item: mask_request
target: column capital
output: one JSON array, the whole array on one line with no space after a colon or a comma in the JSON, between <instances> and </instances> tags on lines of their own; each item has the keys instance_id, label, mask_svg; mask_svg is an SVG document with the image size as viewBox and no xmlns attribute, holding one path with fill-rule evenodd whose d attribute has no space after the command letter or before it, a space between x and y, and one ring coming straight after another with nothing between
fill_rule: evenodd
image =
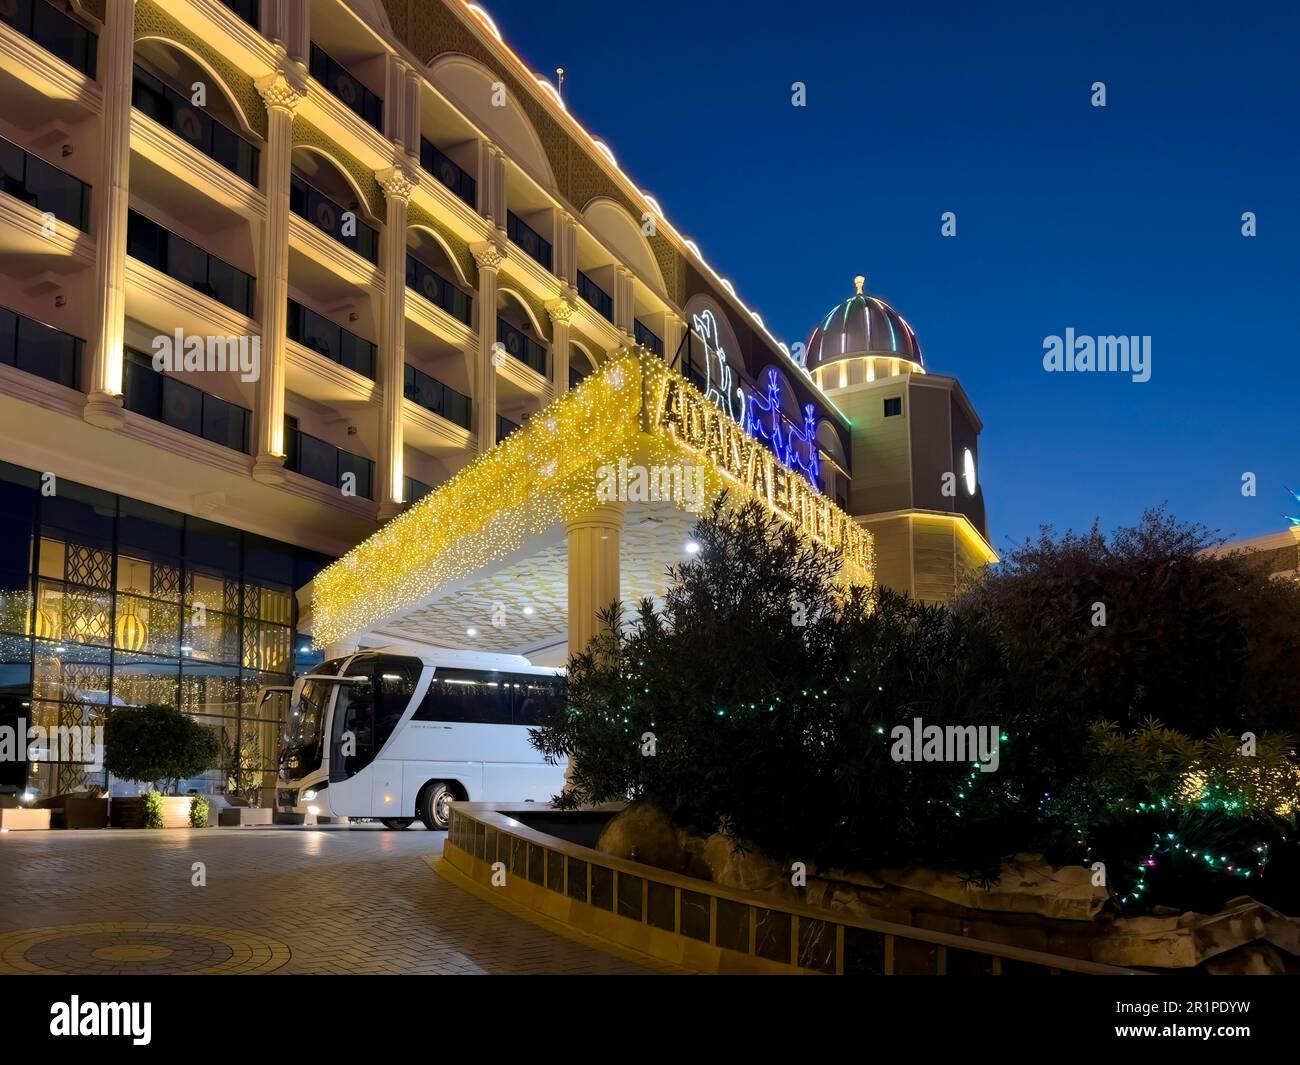
<instances>
[{"instance_id":1,"label":"column capital","mask_svg":"<svg viewBox=\"0 0 1300 1065\"><path fill-rule=\"evenodd\" d=\"M383 170L375 172L375 177L383 191L386 198L390 202L395 199L405 202L409 201L411 194L419 182L419 175L405 166L400 164Z\"/></svg>"},{"instance_id":2,"label":"column capital","mask_svg":"<svg viewBox=\"0 0 1300 1065\"><path fill-rule=\"evenodd\" d=\"M566 325L570 324L577 310L576 301L566 293L559 297L546 303L545 307L553 323Z\"/></svg>"},{"instance_id":3,"label":"column capital","mask_svg":"<svg viewBox=\"0 0 1300 1065\"><path fill-rule=\"evenodd\" d=\"M480 270L497 271L508 256L507 248L499 241L488 240L474 244L470 249Z\"/></svg>"},{"instance_id":4,"label":"column capital","mask_svg":"<svg viewBox=\"0 0 1300 1065\"><path fill-rule=\"evenodd\" d=\"M301 65L286 58L282 46L276 45L279 58L277 68L269 74L255 80L254 84L263 99L268 111L279 110L292 114L300 104L307 94L307 81Z\"/></svg>"}]
</instances>

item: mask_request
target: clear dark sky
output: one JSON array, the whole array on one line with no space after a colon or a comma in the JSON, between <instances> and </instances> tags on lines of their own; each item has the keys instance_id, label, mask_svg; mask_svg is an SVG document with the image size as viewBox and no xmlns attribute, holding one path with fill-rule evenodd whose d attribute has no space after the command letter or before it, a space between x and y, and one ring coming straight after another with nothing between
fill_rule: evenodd
<instances>
[{"instance_id":1,"label":"clear dark sky","mask_svg":"<svg viewBox=\"0 0 1300 1065\"><path fill-rule=\"evenodd\" d=\"M1148 506L1167 500L1174 514L1242 537L1281 529L1300 508L1282 489L1300 487L1300 15L1246 5L1086 5L1080 14L999 13L990 5L869 4L818 0L664 0L650 5L591 0L483 0L506 40L539 74L566 67L565 102L587 128L607 141L624 168L782 340L796 342L866 273L869 291L894 304L917 331L930 369L958 376L984 420L980 459L992 541L999 550L1050 522L1059 528L1130 523ZM1044 338L1072 327L1079 334L1152 336L1152 380L1138 384L1121 374L1047 374L1042 367ZM957 213L957 237L940 237L940 215ZM1257 213L1258 237L1240 235L1245 211ZM807 85L807 107L790 106L794 81ZM1258 497L1242 498L1245 471L1258 475ZM1107 107L1090 106L1091 85L1105 82Z\"/></svg>"}]
</instances>

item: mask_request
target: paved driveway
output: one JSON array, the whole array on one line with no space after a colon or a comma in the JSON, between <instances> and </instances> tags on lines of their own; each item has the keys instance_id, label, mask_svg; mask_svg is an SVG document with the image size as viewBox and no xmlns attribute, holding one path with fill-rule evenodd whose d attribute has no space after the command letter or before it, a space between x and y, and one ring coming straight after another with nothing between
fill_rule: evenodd
<instances>
[{"instance_id":1,"label":"paved driveway","mask_svg":"<svg viewBox=\"0 0 1300 1065\"><path fill-rule=\"evenodd\" d=\"M140 973L144 972L514 974L632 974L646 970L523 922L447 883L432 871L423 858L440 852L446 834L358 827L133 831L10 832L0 836L0 972Z\"/></svg>"}]
</instances>

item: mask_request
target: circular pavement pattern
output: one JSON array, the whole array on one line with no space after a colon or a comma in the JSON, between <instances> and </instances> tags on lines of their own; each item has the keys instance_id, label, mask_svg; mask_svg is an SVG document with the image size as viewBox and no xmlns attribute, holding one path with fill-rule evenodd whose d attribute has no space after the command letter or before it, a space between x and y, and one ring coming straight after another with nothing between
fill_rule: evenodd
<instances>
[{"instance_id":1,"label":"circular pavement pattern","mask_svg":"<svg viewBox=\"0 0 1300 1065\"><path fill-rule=\"evenodd\" d=\"M290 949L275 940L238 930L208 926L149 922L105 922L30 929L0 935L0 973L23 974L131 975L136 974L188 975L193 974L264 974L276 970L290 959Z\"/></svg>"}]
</instances>

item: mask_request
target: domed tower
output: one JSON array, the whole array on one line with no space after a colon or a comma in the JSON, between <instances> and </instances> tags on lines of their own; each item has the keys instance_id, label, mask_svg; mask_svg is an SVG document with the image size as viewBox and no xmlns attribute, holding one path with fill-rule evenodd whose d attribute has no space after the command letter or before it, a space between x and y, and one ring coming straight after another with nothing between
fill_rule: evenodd
<instances>
[{"instance_id":1,"label":"domed tower","mask_svg":"<svg viewBox=\"0 0 1300 1065\"><path fill-rule=\"evenodd\" d=\"M925 601L947 602L970 574L998 559L988 542L977 442L983 424L956 378L928 372L918 338L909 324L892 306L866 291L866 278L854 277L856 292L823 316L808 338L805 366L815 382L852 422L851 484L848 509L875 537L878 581Z\"/></svg>"}]
</instances>

